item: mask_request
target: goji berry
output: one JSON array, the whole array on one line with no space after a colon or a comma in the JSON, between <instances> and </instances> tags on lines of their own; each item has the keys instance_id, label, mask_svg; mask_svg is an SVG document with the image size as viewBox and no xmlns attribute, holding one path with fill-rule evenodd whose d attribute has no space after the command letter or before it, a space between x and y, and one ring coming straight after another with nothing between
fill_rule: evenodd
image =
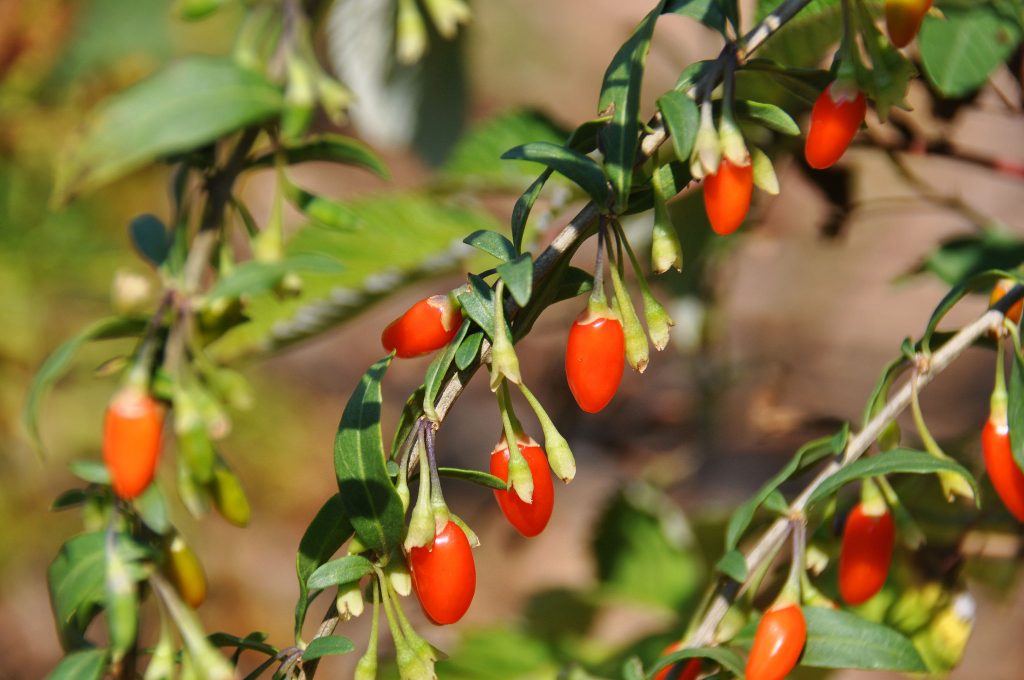
<instances>
[{"instance_id":1,"label":"goji berry","mask_svg":"<svg viewBox=\"0 0 1024 680\"><path fill-rule=\"evenodd\" d=\"M495 490L494 495L503 513L510 523L525 537L532 537L541 533L546 526L552 514L554 489L550 470L545 452L532 438L525 437L516 441L529 467L533 480L533 494L530 504L523 501L513 488L508 490ZM508 483L510 449L503 435L490 456L490 473Z\"/></svg>"},{"instance_id":2,"label":"goji berry","mask_svg":"<svg viewBox=\"0 0 1024 680\"><path fill-rule=\"evenodd\" d=\"M801 608L794 603L770 608L763 616L757 628L745 671L747 680L783 680L795 666L806 642L806 624Z\"/></svg>"},{"instance_id":3,"label":"goji berry","mask_svg":"<svg viewBox=\"0 0 1024 680\"><path fill-rule=\"evenodd\" d=\"M892 43L898 48L902 48L911 42L917 34L925 15L932 5L934 0L886 0L885 9L886 27Z\"/></svg>"},{"instance_id":4,"label":"goji berry","mask_svg":"<svg viewBox=\"0 0 1024 680\"><path fill-rule=\"evenodd\" d=\"M1018 521L1024 522L1024 475L1013 456L1008 425L1005 416L998 418L990 417L983 428L982 437L982 446L986 468L993 486L1004 505Z\"/></svg>"},{"instance_id":5,"label":"goji berry","mask_svg":"<svg viewBox=\"0 0 1024 680\"><path fill-rule=\"evenodd\" d=\"M848 93L843 87L837 91L833 82L820 93L813 107L805 147L805 157L809 165L816 169L825 169L836 163L846 150L864 120L866 112L866 100L862 92Z\"/></svg>"},{"instance_id":6,"label":"goji berry","mask_svg":"<svg viewBox=\"0 0 1024 680\"><path fill-rule=\"evenodd\" d=\"M413 548L409 551L409 565L414 589L425 613L437 625L451 624L461 619L468 609L475 593L476 579L475 566L471 547L464 531L453 521L449 521L442 530L437 532L431 545Z\"/></svg>"},{"instance_id":7,"label":"goji berry","mask_svg":"<svg viewBox=\"0 0 1024 680\"><path fill-rule=\"evenodd\" d=\"M704 178L704 201L707 215L713 230L720 235L726 235L732 233L741 225L749 210L753 189L753 173L752 164L738 165L723 157L716 172Z\"/></svg>"},{"instance_id":8,"label":"goji berry","mask_svg":"<svg viewBox=\"0 0 1024 680\"><path fill-rule=\"evenodd\" d=\"M700 671L701 665L699 658L690 658L668 666L659 671L652 680L695 680ZM661 654L662 657L666 656L682 649L682 642L676 642L666 647Z\"/></svg>"},{"instance_id":9,"label":"goji berry","mask_svg":"<svg viewBox=\"0 0 1024 680\"><path fill-rule=\"evenodd\" d=\"M581 409L591 413L599 412L610 402L617 390L624 371L625 338L621 322L610 311L596 312L588 308L577 317L570 330L566 351L566 375L570 390Z\"/></svg>"},{"instance_id":10,"label":"goji berry","mask_svg":"<svg viewBox=\"0 0 1024 680\"><path fill-rule=\"evenodd\" d=\"M844 529L839 565L839 590L844 601L852 605L863 603L880 591L887 577L894 547L895 531L891 513L883 507L881 513L869 511L861 502L848 515Z\"/></svg>"},{"instance_id":11,"label":"goji berry","mask_svg":"<svg viewBox=\"0 0 1024 680\"><path fill-rule=\"evenodd\" d=\"M121 499L130 500L142 493L152 481L161 451L161 443L165 409L143 389L128 385L117 392L108 406L105 417L102 449L104 462L110 474L114 491Z\"/></svg>"},{"instance_id":12,"label":"goji berry","mask_svg":"<svg viewBox=\"0 0 1024 680\"><path fill-rule=\"evenodd\" d=\"M446 295L435 295L419 301L385 328L381 337L382 344L387 351L394 351L399 358L409 358L423 355L435 351L450 342L456 335L463 319L461 312Z\"/></svg>"}]
</instances>

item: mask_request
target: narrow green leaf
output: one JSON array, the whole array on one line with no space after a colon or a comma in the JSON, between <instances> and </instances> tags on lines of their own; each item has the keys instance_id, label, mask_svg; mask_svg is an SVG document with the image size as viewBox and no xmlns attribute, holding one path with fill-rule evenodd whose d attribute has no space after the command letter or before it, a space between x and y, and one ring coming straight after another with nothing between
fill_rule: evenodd
<instances>
[{"instance_id":1,"label":"narrow green leaf","mask_svg":"<svg viewBox=\"0 0 1024 680\"><path fill-rule=\"evenodd\" d=\"M661 670L685 659L692 658L704 658L713 660L723 668L738 678L743 678L744 662L736 653L729 649L722 647L696 647L694 648L686 648L659 658L658 662L648 670L647 677L652 678Z\"/></svg>"},{"instance_id":2,"label":"narrow green leaf","mask_svg":"<svg viewBox=\"0 0 1024 680\"><path fill-rule=\"evenodd\" d=\"M48 569L48 582L51 604L63 648L67 650L81 645L86 627L101 607L104 595L105 560L103 532L90 532L75 536L64 544Z\"/></svg>"},{"instance_id":3,"label":"narrow green leaf","mask_svg":"<svg viewBox=\"0 0 1024 680\"><path fill-rule=\"evenodd\" d=\"M699 110L694 100L679 90L670 90L657 99L657 106L661 112L663 121L671 137L672 143L677 159L683 162L688 162L691 155L697 130L699 126Z\"/></svg>"},{"instance_id":4,"label":"narrow green leaf","mask_svg":"<svg viewBox=\"0 0 1024 680\"><path fill-rule=\"evenodd\" d=\"M848 422L844 422L840 430L830 439L830 444L833 454L840 455L845 451L849 438L850 427Z\"/></svg>"},{"instance_id":5,"label":"narrow green leaf","mask_svg":"<svg viewBox=\"0 0 1024 680\"><path fill-rule=\"evenodd\" d=\"M472 364L479 352L484 335L482 332L478 331L468 335L460 344L455 356L455 363L459 370L464 370Z\"/></svg>"},{"instance_id":6,"label":"narrow green leaf","mask_svg":"<svg viewBox=\"0 0 1024 680\"><path fill-rule=\"evenodd\" d=\"M515 259L517 255L516 247L502 234L488 230L477 230L465 238L463 242L493 256L501 261L506 262Z\"/></svg>"},{"instance_id":7,"label":"narrow green leaf","mask_svg":"<svg viewBox=\"0 0 1024 680\"><path fill-rule=\"evenodd\" d=\"M50 511L59 511L77 507L85 503L89 496L83 489L71 489L61 493L51 504Z\"/></svg>"},{"instance_id":8,"label":"narrow green leaf","mask_svg":"<svg viewBox=\"0 0 1024 680\"><path fill-rule=\"evenodd\" d=\"M1021 42L1021 17L1018 7L1016 16L1008 12L1002 14L994 4L977 2L959 6L951 4L942 6L944 17L940 19L926 15L917 40L925 73L929 81L944 95L951 98L963 96L983 85L994 70L1003 64Z\"/></svg>"},{"instance_id":9,"label":"narrow green leaf","mask_svg":"<svg viewBox=\"0 0 1024 680\"><path fill-rule=\"evenodd\" d=\"M502 159L526 160L543 164L563 175L576 184L597 203L602 206L607 205L608 193L607 182L600 165L588 157L569 148L546 142L535 142L512 148L503 154Z\"/></svg>"},{"instance_id":10,"label":"narrow green leaf","mask_svg":"<svg viewBox=\"0 0 1024 680\"><path fill-rule=\"evenodd\" d=\"M643 665L639 657L635 656L631 656L623 663L622 672L622 676L624 680L644 680Z\"/></svg>"},{"instance_id":11,"label":"narrow green leaf","mask_svg":"<svg viewBox=\"0 0 1024 680\"><path fill-rule=\"evenodd\" d=\"M47 680L100 680L106 668L108 651L103 648L91 648L77 651L65 656L47 676Z\"/></svg>"},{"instance_id":12,"label":"narrow green leaf","mask_svg":"<svg viewBox=\"0 0 1024 680\"><path fill-rule=\"evenodd\" d=\"M54 194L57 201L64 202L77 193L95 189L166 155L197 149L224 135L270 118L282 110L281 90L258 73L244 69L228 57L193 56L179 61L139 84L106 100L90 117L83 137L60 165Z\"/></svg>"},{"instance_id":13,"label":"narrow green leaf","mask_svg":"<svg viewBox=\"0 0 1024 680\"><path fill-rule=\"evenodd\" d=\"M311 220L315 224L341 231L351 231L359 229L361 225L353 208L341 201L309 192L295 184L285 176L282 185L283 194L287 201Z\"/></svg>"},{"instance_id":14,"label":"narrow green leaf","mask_svg":"<svg viewBox=\"0 0 1024 680\"><path fill-rule=\"evenodd\" d=\"M469 287L460 290L457 296L464 313L472 319L489 337L493 340L495 325L494 312L493 291L482 278L474 275L469 275L470 283Z\"/></svg>"},{"instance_id":15,"label":"narrow green leaf","mask_svg":"<svg viewBox=\"0 0 1024 680\"><path fill-rule=\"evenodd\" d=\"M233 635L227 633L219 632L211 634L207 638L210 644L216 647L235 647L241 650L250 650L272 656L276 654L279 650L271 644L264 643L268 636L267 633L257 631L250 633L243 638Z\"/></svg>"},{"instance_id":16,"label":"narrow green leaf","mask_svg":"<svg viewBox=\"0 0 1024 680\"><path fill-rule=\"evenodd\" d=\"M785 110L773 104L747 100L740 100L735 102L735 112L739 117L759 124L771 130L787 135L795 136L800 134L799 126Z\"/></svg>"},{"instance_id":17,"label":"narrow green leaf","mask_svg":"<svg viewBox=\"0 0 1024 680\"><path fill-rule=\"evenodd\" d=\"M387 473L381 435L381 380L393 358L388 356L375 363L362 378L345 408L340 421L335 441L335 468L342 504L355 532L364 545L380 554L386 554L400 542L404 528L404 514L401 501Z\"/></svg>"},{"instance_id":18,"label":"narrow green leaf","mask_svg":"<svg viewBox=\"0 0 1024 680\"><path fill-rule=\"evenodd\" d=\"M656 22L665 5L665 0L660 0L640 23L614 56L605 73L598 108L600 113L610 113L612 118L603 133L605 156L605 171L615 190L615 207L620 213L628 203L639 138L639 103L645 64ZM598 194L586 191L602 208L607 205L606 189L603 201Z\"/></svg>"},{"instance_id":19,"label":"narrow green leaf","mask_svg":"<svg viewBox=\"0 0 1024 680\"><path fill-rule=\"evenodd\" d=\"M295 637L300 637L309 603L309 590L307 584L310 575L340 549L343 543L351 537L353 529L346 515L339 495L335 494L325 502L307 528L301 540L296 557L296 573L299 585L299 595L295 610Z\"/></svg>"},{"instance_id":20,"label":"narrow green leaf","mask_svg":"<svg viewBox=\"0 0 1024 680\"><path fill-rule=\"evenodd\" d=\"M550 304L552 304L577 297L591 291L593 287L593 275L590 273L578 268L570 266L566 268L560 277Z\"/></svg>"},{"instance_id":21,"label":"narrow green leaf","mask_svg":"<svg viewBox=\"0 0 1024 680\"><path fill-rule=\"evenodd\" d=\"M735 549L740 539L750 524L756 511L779 486L797 472L833 453L832 446L832 437L825 437L810 442L801 447L786 466L761 487L755 495L736 509L731 516L726 529L726 551Z\"/></svg>"},{"instance_id":22,"label":"narrow green leaf","mask_svg":"<svg viewBox=\"0 0 1024 680\"><path fill-rule=\"evenodd\" d=\"M738 583L743 583L746 579L748 575L748 571L745 558L741 552L735 548L725 553L716 564L716 569L720 572Z\"/></svg>"},{"instance_id":23,"label":"narrow green leaf","mask_svg":"<svg viewBox=\"0 0 1024 680\"><path fill-rule=\"evenodd\" d=\"M54 383L64 375L78 349L88 341L140 336L144 330L148 320L143 317L114 317L97 321L63 343L46 359L33 378L22 414L22 422L36 448L42 451L42 445L38 424L39 409L42 401Z\"/></svg>"},{"instance_id":24,"label":"narrow green leaf","mask_svg":"<svg viewBox=\"0 0 1024 680\"><path fill-rule=\"evenodd\" d=\"M281 153L288 165L292 165L307 162L328 162L356 166L370 171L383 178L389 178L389 173L383 162L370 148L358 140L343 135L327 133L306 138L300 142L286 147L279 152L271 151L261 155L249 162L247 168L273 167L277 153Z\"/></svg>"},{"instance_id":25,"label":"narrow green leaf","mask_svg":"<svg viewBox=\"0 0 1024 680\"><path fill-rule=\"evenodd\" d=\"M132 242L142 257L156 267L162 265L170 251L171 243L170 237L165 226L161 220L152 214L145 214L137 217L132 220L129 227Z\"/></svg>"},{"instance_id":26,"label":"narrow green leaf","mask_svg":"<svg viewBox=\"0 0 1024 680\"><path fill-rule=\"evenodd\" d=\"M141 495L134 499L133 504L144 523L153 531L163 536L172 528L165 500L158 484L154 482L150 484Z\"/></svg>"},{"instance_id":27,"label":"narrow green leaf","mask_svg":"<svg viewBox=\"0 0 1024 680\"><path fill-rule=\"evenodd\" d=\"M436 356L428 367L424 380L424 388L423 409L424 413L433 420L438 420L434 405L444 379L454 359L461 342L465 338L471 324L466 319L462 324L455 338L445 346L444 351Z\"/></svg>"},{"instance_id":28,"label":"narrow green leaf","mask_svg":"<svg viewBox=\"0 0 1024 680\"><path fill-rule=\"evenodd\" d=\"M511 230L514 247L517 253L521 251L523 240L528 219L533 207L545 184L555 170L549 167L543 172L517 200L513 208L511 220Z\"/></svg>"},{"instance_id":29,"label":"narrow green leaf","mask_svg":"<svg viewBox=\"0 0 1024 680\"><path fill-rule=\"evenodd\" d=\"M310 253L293 255L277 261L271 262L248 261L239 265L228 275L218 281L208 292L206 297L211 300L219 298L235 298L244 294L255 295L272 289L279 284L286 274L293 272L298 273L334 274L344 270L343 265L333 258L323 255Z\"/></svg>"},{"instance_id":30,"label":"narrow green leaf","mask_svg":"<svg viewBox=\"0 0 1024 680\"><path fill-rule=\"evenodd\" d=\"M1024 470L1024 362L1018 351L1011 351L1012 358L1010 372L1010 378L1008 386L1008 398L1007 411L1011 448L1015 460L1019 469Z\"/></svg>"},{"instance_id":31,"label":"narrow green leaf","mask_svg":"<svg viewBox=\"0 0 1024 680\"><path fill-rule=\"evenodd\" d=\"M69 462L69 468L74 475L84 481L96 484L107 485L111 484L110 472L101 461L91 460L77 460Z\"/></svg>"},{"instance_id":32,"label":"narrow green leaf","mask_svg":"<svg viewBox=\"0 0 1024 680\"><path fill-rule=\"evenodd\" d=\"M533 261L530 253L524 253L515 259L498 266L497 271L499 275L504 281L513 298L521 307L527 304L532 293L533 283Z\"/></svg>"},{"instance_id":33,"label":"narrow green leaf","mask_svg":"<svg viewBox=\"0 0 1024 680\"><path fill-rule=\"evenodd\" d=\"M355 647L352 641L344 637L335 635L331 635L314 639L309 644L304 651L302 657L304 661L311 661L325 656L346 654L354 650Z\"/></svg>"},{"instance_id":34,"label":"narrow green leaf","mask_svg":"<svg viewBox=\"0 0 1024 680\"><path fill-rule=\"evenodd\" d=\"M358 555L348 555L338 559L327 562L316 569L307 580L307 585L310 590L317 590L339 585L352 583L373 572L373 564L365 558Z\"/></svg>"},{"instance_id":35,"label":"narrow green leaf","mask_svg":"<svg viewBox=\"0 0 1024 680\"><path fill-rule=\"evenodd\" d=\"M438 466L438 474L442 476L466 481L497 490L507 490L507 484L499 478L491 474L476 470Z\"/></svg>"},{"instance_id":36,"label":"narrow green leaf","mask_svg":"<svg viewBox=\"0 0 1024 680\"><path fill-rule=\"evenodd\" d=\"M726 15L722 5L731 6L735 12L735 0L670 0L665 4L663 12L667 14L671 13L690 17L699 21L707 26L724 34L726 26ZM736 23L735 16L732 21Z\"/></svg>"},{"instance_id":37,"label":"narrow green leaf","mask_svg":"<svg viewBox=\"0 0 1024 680\"><path fill-rule=\"evenodd\" d=\"M108 533L105 540L105 591L104 595L105 615L113 662L118 662L135 644L139 620L139 605L136 581L133 575L133 565L121 543L131 540L118 534Z\"/></svg>"},{"instance_id":38,"label":"narrow green leaf","mask_svg":"<svg viewBox=\"0 0 1024 680\"><path fill-rule=\"evenodd\" d=\"M846 611L812 607L802 607L807 627L807 642L800 662L804 667L885 670L913 673L924 673L929 671L911 641L897 631L882 625L868 621Z\"/></svg>"},{"instance_id":39,"label":"narrow green leaf","mask_svg":"<svg viewBox=\"0 0 1024 680\"><path fill-rule=\"evenodd\" d=\"M910 474L931 474L941 472L951 472L960 475L967 481L978 497L977 483L971 473L954 461L947 459L939 459L926 452L898 448L869 457L860 459L843 468L828 478L813 492L808 500L808 506L831 495L849 482L863 478L905 473Z\"/></svg>"}]
</instances>

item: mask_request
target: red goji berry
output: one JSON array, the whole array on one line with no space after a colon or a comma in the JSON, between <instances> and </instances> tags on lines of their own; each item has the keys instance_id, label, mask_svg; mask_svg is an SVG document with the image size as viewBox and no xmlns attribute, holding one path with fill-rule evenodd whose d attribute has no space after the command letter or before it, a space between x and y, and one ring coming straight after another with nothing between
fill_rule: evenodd
<instances>
[{"instance_id":1,"label":"red goji berry","mask_svg":"<svg viewBox=\"0 0 1024 680\"><path fill-rule=\"evenodd\" d=\"M463 319L461 312L446 295L436 295L421 300L385 328L381 337L382 344L387 351L394 351L399 358L409 358L423 355L435 351L450 342L456 335Z\"/></svg>"},{"instance_id":2,"label":"red goji berry","mask_svg":"<svg viewBox=\"0 0 1024 680\"><path fill-rule=\"evenodd\" d=\"M594 313L588 308L577 317L570 330L566 352L566 375L571 392L582 410L592 413L600 411L610 402L617 390L624 370L625 338L621 322L609 312Z\"/></svg>"},{"instance_id":3,"label":"red goji berry","mask_svg":"<svg viewBox=\"0 0 1024 680\"><path fill-rule=\"evenodd\" d=\"M161 451L161 442L164 419L164 407L140 387L127 386L118 391L111 400L105 415L102 450L104 462L110 474L114 491L121 499L130 500L142 493L152 481Z\"/></svg>"},{"instance_id":4,"label":"red goji berry","mask_svg":"<svg viewBox=\"0 0 1024 680\"><path fill-rule=\"evenodd\" d=\"M869 512L863 504L858 504L848 515L844 529L839 565L839 590L844 601L852 605L863 603L880 591L887 577L894 547L895 530L891 513L883 507L880 514Z\"/></svg>"},{"instance_id":5,"label":"red goji berry","mask_svg":"<svg viewBox=\"0 0 1024 680\"><path fill-rule=\"evenodd\" d=\"M820 93L813 107L805 148L805 158L811 167L817 169L825 169L836 163L846 150L864 120L866 112L866 101L863 93L857 91L855 95L841 90L836 93L833 82Z\"/></svg>"},{"instance_id":6,"label":"red goji berry","mask_svg":"<svg viewBox=\"0 0 1024 680\"><path fill-rule=\"evenodd\" d=\"M886 0L885 9L886 27L892 43L898 48L902 48L911 42L917 34L925 15L932 5L934 0Z\"/></svg>"},{"instance_id":7,"label":"red goji berry","mask_svg":"<svg viewBox=\"0 0 1024 680\"><path fill-rule=\"evenodd\" d=\"M695 680L701 668L701 663L699 658L691 658L669 665L661 670L654 676L653 680ZM661 654L662 657L666 656L682 649L682 642L676 642L666 647Z\"/></svg>"},{"instance_id":8,"label":"red goji berry","mask_svg":"<svg viewBox=\"0 0 1024 680\"><path fill-rule=\"evenodd\" d=\"M1004 415L1001 419L990 417L982 430L982 445L985 465L993 486L1004 505L1018 521L1024 522L1024 475L1013 456L1009 433L1009 428Z\"/></svg>"},{"instance_id":9,"label":"red goji berry","mask_svg":"<svg viewBox=\"0 0 1024 680\"><path fill-rule=\"evenodd\" d=\"M726 235L732 233L741 225L749 210L753 189L753 173L752 164L737 165L723 157L716 172L704 178L704 201L707 215L713 230L720 235Z\"/></svg>"},{"instance_id":10,"label":"red goji berry","mask_svg":"<svg viewBox=\"0 0 1024 680\"><path fill-rule=\"evenodd\" d=\"M783 680L796 665L806 642L806 624L801 608L795 604L789 604L778 607L773 607L766 611L758 625L754 640L746 666L745 673L747 680Z\"/></svg>"},{"instance_id":11,"label":"red goji berry","mask_svg":"<svg viewBox=\"0 0 1024 680\"><path fill-rule=\"evenodd\" d=\"M523 537L532 537L541 533L546 526L552 514L554 489L550 470L545 452L532 438L526 437L516 440L519 448L529 467L533 480L533 494L530 504L523 501L513 488L508 490L495 490L494 495L504 515ZM507 483L509 476L509 467L510 449L504 435L490 455L490 473Z\"/></svg>"},{"instance_id":12,"label":"red goji berry","mask_svg":"<svg viewBox=\"0 0 1024 680\"><path fill-rule=\"evenodd\" d=\"M461 619L468 609L474 596L476 583L476 571L471 547L464 531L453 521L449 521L435 536L432 545L413 548L409 553L409 565L414 589L425 613L437 625L451 624Z\"/></svg>"}]
</instances>

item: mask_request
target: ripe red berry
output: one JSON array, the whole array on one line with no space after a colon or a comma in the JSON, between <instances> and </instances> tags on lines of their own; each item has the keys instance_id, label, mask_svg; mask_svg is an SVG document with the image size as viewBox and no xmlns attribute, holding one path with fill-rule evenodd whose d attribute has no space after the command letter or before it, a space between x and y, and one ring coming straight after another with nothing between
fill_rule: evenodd
<instances>
[{"instance_id":1,"label":"ripe red berry","mask_svg":"<svg viewBox=\"0 0 1024 680\"><path fill-rule=\"evenodd\" d=\"M435 295L419 301L401 316L386 327L382 334L381 341L387 351L395 351L398 357L405 358L420 356L437 350L445 345L455 337L463 319L461 312L446 295Z\"/></svg>"},{"instance_id":2,"label":"ripe red berry","mask_svg":"<svg viewBox=\"0 0 1024 680\"><path fill-rule=\"evenodd\" d=\"M577 317L570 330L566 351L566 374L569 388L581 409L591 414L601 410L610 402L617 390L624 370L625 337L621 323L610 311L595 312L588 308Z\"/></svg>"},{"instance_id":3,"label":"ripe red berry","mask_svg":"<svg viewBox=\"0 0 1024 680\"><path fill-rule=\"evenodd\" d=\"M1008 291L1013 288L1016 283L1013 279L1000 279L993 288L990 296L989 305L992 306L1005 296ZM1006 317L1016 324L1019 324L1024 310L1024 299L1020 299L1006 311Z\"/></svg>"},{"instance_id":4,"label":"ripe red berry","mask_svg":"<svg viewBox=\"0 0 1024 680\"><path fill-rule=\"evenodd\" d=\"M858 504L848 515L844 530L839 565L839 587L841 596L846 603L853 605L865 602L880 591L887 577L894 547L895 531L891 513L883 507L880 514L866 510L864 504Z\"/></svg>"},{"instance_id":5,"label":"ripe red berry","mask_svg":"<svg viewBox=\"0 0 1024 680\"><path fill-rule=\"evenodd\" d=\"M749 210L753 189L753 173L752 164L737 165L723 157L716 172L704 178L704 200L706 211L713 230L720 235L726 235L732 233L741 225Z\"/></svg>"},{"instance_id":6,"label":"ripe red berry","mask_svg":"<svg viewBox=\"0 0 1024 680\"><path fill-rule=\"evenodd\" d=\"M794 603L778 607L771 607L763 616L757 628L745 671L747 680L783 680L795 666L801 654L806 641L806 624L801 608Z\"/></svg>"},{"instance_id":7,"label":"ripe red berry","mask_svg":"<svg viewBox=\"0 0 1024 680\"><path fill-rule=\"evenodd\" d=\"M700 671L701 663L699 658L691 658L671 665L666 667L661 670L654 676L653 680L695 680ZM676 642L665 648L662 653L663 657L673 653L682 649L682 642Z\"/></svg>"},{"instance_id":8,"label":"ripe red berry","mask_svg":"<svg viewBox=\"0 0 1024 680\"><path fill-rule=\"evenodd\" d=\"M129 386L123 388L116 393L108 406L105 417L102 449L104 462L110 474L114 491L121 499L130 500L141 494L152 481L161 450L161 441L164 418L164 408L143 389Z\"/></svg>"},{"instance_id":9,"label":"ripe red berry","mask_svg":"<svg viewBox=\"0 0 1024 680\"><path fill-rule=\"evenodd\" d=\"M816 169L825 169L837 162L846 150L866 116L866 99L861 91L855 94L842 91L836 92L833 82L820 93L813 107L805 148L805 157L809 165Z\"/></svg>"},{"instance_id":10,"label":"ripe red berry","mask_svg":"<svg viewBox=\"0 0 1024 680\"><path fill-rule=\"evenodd\" d=\"M465 533L455 522L449 521L441 531L437 532L431 545L414 548L409 552L409 563L414 589L425 613L437 625L451 624L461 619L468 609L475 593L476 575L472 550Z\"/></svg>"},{"instance_id":11,"label":"ripe red berry","mask_svg":"<svg viewBox=\"0 0 1024 680\"><path fill-rule=\"evenodd\" d=\"M916 35L922 23L924 16L933 4L933 0L886 0L885 9L886 25L891 41L896 47L901 48L910 43Z\"/></svg>"},{"instance_id":12,"label":"ripe red berry","mask_svg":"<svg viewBox=\"0 0 1024 680\"><path fill-rule=\"evenodd\" d=\"M523 537L533 537L542 532L551 517L554 493L551 473L545 452L532 438L526 437L517 441L519 448L529 467L533 480L533 495L530 503L524 502L516 492L515 488L503 491L495 490L494 495L504 515ZM510 451L506 440L503 435L490 456L490 473L508 483Z\"/></svg>"},{"instance_id":13,"label":"ripe red berry","mask_svg":"<svg viewBox=\"0 0 1024 680\"><path fill-rule=\"evenodd\" d=\"M986 468L994 488L1004 505L1018 521L1024 522L1024 475L1013 456L1010 443L1009 428L1004 417L997 420L990 416L984 427L982 435L982 446Z\"/></svg>"}]
</instances>

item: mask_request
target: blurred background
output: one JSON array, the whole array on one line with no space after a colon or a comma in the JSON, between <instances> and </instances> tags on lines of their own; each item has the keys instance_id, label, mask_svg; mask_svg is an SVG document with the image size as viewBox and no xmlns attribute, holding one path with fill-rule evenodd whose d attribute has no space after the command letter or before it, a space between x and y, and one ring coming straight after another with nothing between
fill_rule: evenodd
<instances>
[{"instance_id":1,"label":"blurred background","mask_svg":"<svg viewBox=\"0 0 1024 680\"><path fill-rule=\"evenodd\" d=\"M562 365L566 333L583 300L560 303L547 312L519 350L524 376L572 445L580 470L574 483L557 491L552 523L539 538L523 539L503 520L489 491L452 479L444 488L449 503L479 534L477 595L469 614L457 626L427 629L426 637L455 656L440 677L552 677L570 658L600 658L604 650L650 634L649 660L681 627L721 549L723 520L804 441L856 422L883 366L898 354L902 338L920 335L933 308L982 242L1018 240L1024 228L1024 139L1019 50L978 94L942 105L920 80L911 85L912 113L898 112L886 126L870 116L866 135L893 152L855 145L835 171L812 174L802 163L799 140L775 140L772 151L783 192L776 199L758 193L748 224L736 237L711 240L698 191L687 191L671 205L686 253L684 271L658 277L655 290L677 322L672 347L653 358L646 375L627 374L616 399L598 418L580 413L566 389ZM84 114L107 95L125 88L183 53L229 53L241 12L229 7L202 23L181 22L166 0L0 0L0 412L0 678L42 678L61 655L48 604L45 571L61 542L80 529L76 514L49 512L51 500L74 482L66 464L76 458L97 458L102 412L115 383L102 375L105 361L130 349L115 342L88 345L42 405L43 453L34 452L19 421L31 375L61 341L110 310L114 274L158 281L131 249L126 226L137 213L167 214L166 168L153 167L59 209L50 205L54 168ZM422 296L456 287L473 260L454 244L475 227L458 226L439 245L450 256L389 288L335 329L267 355L242 336L225 349L253 383L253 407L233 415L233 431L220 447L244 482L253 506L252 524L240 530L214 516L194 522L179 504L172 513L207 569L211 596L199 612L208 630L265 631L280 646L291 639L295 551L305 526L336 487L332 472L333 435L348 395L367 366L383 354L377 339L383 326ZM396 95L364 92L345 132L369 140L393 173L387 182L353 170L306 165L295 176L305 186L343 201L405 190L436 190L452 174L451 155L464 135L502 115L550 130L571 129L596 113L597 95L607 61L649 7L610 0L476 0L470 28L432 56L417 117L388 116ZM978 603L977 628L955 677L1019 678L1024 597L1015 569L994 568L975 554L968 559L966 587ZM934 434L973 471L981 469L977 435L987 414L993 355L973 349L923 394L923 405ZM500 428L496 404L478 377L438 436L443 464L484 469ZM672 16L658 23L645 80L645 116L686 65L718 54L720 38L695 22ZM386 438L430 360L396 361L384 383ZM557 185L541 200L551 219L538 225L539 244L556 232L582 204ZM515 195L494 192L462 198L496 225L507 225ZM269 205L271 174L251 177L241 193L257 215ZM339 19L320 45L345 83L351 57L332 49L332 36L350 29ZM985 309L980 296L955 308L947 324L953 327ZM1019 531L986 548L998 558L1019 554ZM323 677L346 677L354 657L324 660ZM637 540L629 560L616 561L606 544ZM648 213L626 225L643 242L652 218ZM363 647L368 620L340 629ZM165 455L160 483L171 488L174 455ZM582 249L575 264L589 269L593 250ZM976 249L938 248L959 237ZM945 141L944 153L923 152L936 139ZM532 167L509 180L521 190ZM327 603L317 600L309 619L320 617ZM492 655L509 650L497 674ZM937 496L934 479L920 487Z\"/></svg>"}]
</instances>

